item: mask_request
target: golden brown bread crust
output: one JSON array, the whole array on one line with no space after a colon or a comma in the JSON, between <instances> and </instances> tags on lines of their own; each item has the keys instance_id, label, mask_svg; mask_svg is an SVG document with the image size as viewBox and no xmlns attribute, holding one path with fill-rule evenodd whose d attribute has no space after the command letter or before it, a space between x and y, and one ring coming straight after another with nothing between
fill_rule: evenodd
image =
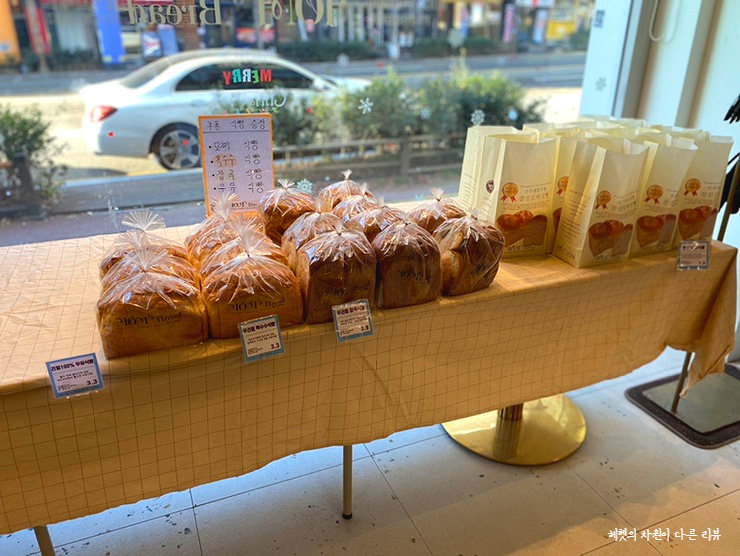
<instances>
[{"instance_id":1,"label":"golden brown bread crust","mask_svg":"<svg viewBox=\"0 0 740 556\"><path fill-rule=\"evenodd\" d=\"M158 252L149 252L145 250L136 250L116 262L101 279L101 290L104 291L119 284L133 276L147 271L181 278L197 287L199 283L199 275L197 270L187 259L172 255L169 251Z\"/></svg>"},{"instance_id":2,"label":"golden brown bread crust","mask_svg":"<svg viewBox=\"0 0 740 556\"><path fill-rule=\"evenodd\" d=\"M358 214L349 219L346 223L347 228L364 233L367 238L371 243L380 232L393 223L402 221L407 218L406 213L400 209L384 205Z\"/></svg>"},{"instance_id":3,"label":"golden brown bread crust","mask_svg":"<svg viewBox=\"0 0 740 556\"><path fill-rule=\"evenodd\" d=\"M316 212L316 200L309 194L296 189L280 187L264 195L259 204L266 236L279 245L283 234L298 217L305 213Z\"/></svg>"},{"instance_id":4,"label":"golden brown bread crust","mask_svg":"<svg viewBox=\"0 0 740 556\"><path fill-rule=\"evenodd\" d=\"M113 265L142 247L166 252L173 256L188 260L187 250L182 246L150 234L134 230L119 235L116 238L113 246L100 261L99 266L101 279L108 272Z\"/></svg>"},{"instance_id":5,"label":"golden brown bread crust","mask_svg":"<svg viewBox=\"0 0 740 556\"><path fill-rule=\"evenodd\" d=\"M281 248L264 235L257 232L253 232L245 236L240 236L222 245L205 256L200 266L200 276L206 276L218 271L227 262L239 256L245 255L248 251L250 255L265 257L272 259L287 266L288 262L288 258Z\"/></svg>"},{"instance_id":6,"label":"golden brown bread crust","mask_svg":"<svg viewBox=\"0 0 740 556\"><path fill-rule=\"evenodd\" d=\"M297 266L297 251L306 243L319 234L342 229L343 225L342 220L337 216L330 212L319 213L315 212L301 215L286 231L283 235L281 241L282 249L287 257L288 265L295 273Z\"/></svg>"},{"instance_id":7,"label":"golden brown bread crust","mask_svg":"<svg viewBox=\"0 0 740 556\"><path fill-rule=\"evenodd\" d=\"M440 246L442 275L442 295L461 295L474 292L489 287L497 273L504 248L504 238L500 231L471 217L447 220L436 229L434 237Z\"/></svg>"},{"instance_id":8,"label":"golden brown bread crust","mask_svg":"<svg viewBox=\"0 0 740 556\"><path fill-rule=\"evenodd\" d=\"M135 275L104 292L96 306L96 317L105 355L108 359L168 348L195 344L207 339L208 333L206 313L200 292L195 286L181 279L152 272L146 272Z\"/></svg>"},{"instance_id":9,"label":"golden brown bread crust","mask_svg":"<svg viewBox=\"0 0 740 556\"><path fill-rule=\"evenodd\" d=\"M189 260L196 268L200 268L202 261L211 253L226 243L239 237L239 230L248 227L256 231L264 233L264 228L260 214L255 213L232 213L225 219L216 215L207 218L194 230L186 238L185 243Z\"/></svg>"},{"instance_id":10,"label":"golden brown bread crust","mask_svg":"<svg viewBox=\"0 0 740 556\"><path fill-rule=\"evenodd\" d=\"M332 306L360 299L366 299L372 304L376 278L376 260L372 247L363 234L346 231L334 231L318 235L301 247L297 253L297 266L296 271L304 301L306 323L320 323L332 321Z\"/></svg>"},{"instance_id":11,"label":"golden brown bread crust","mask_svg":"<svg viewBox=\"0 0 740 556\"><path fill-rule=\"evenodd\" d=\"M329 185L321 189L317 197L317 207L320 212L331 212L335 206L349 197L355 195L364 195L370 197L374 197L367 189L349 178L347 172L346 179Z\"/></svg>"},{"instance_id":12,"label":"golden brown bread crust","mask_svg":"<svg viewBox=\"0 0 740 556\"><path fill-rule=\"evenodd\" d=\"M442 278L440 250L432 235L422 227L410 221L391 224L375 238L372 244L378 263L379 282L377 286L377 305L382 308L394 308L427 303L437 298L441 294Z\"/></svg>"},{"instance_id":13,"label":"golden brown bread crust","mask_svg":"<svg viewBox=\"0 0 740 556\"><path fill-rule=\"evenodd\" d=\"M223 264L220 270L203 278L202 287L211 336L218 339L234 338L239 336L238 323L275 314L278 318L281 326L303 323L303 305L299 284L294 274L287 266L267 257L240 255Z\"/></svg>"},{"instance_id":14,"label":"golden brown bread crust","mask_svg":"<svg viewBox=\"0 0 740 556\"><path fill-rule=\"evenodd\" d=\"M352 195L339 203L332 209L332 213L341 218L344 223L354 216L378 207L378 202L375 198L365 195Z\"/></svg>"},{"instance_id":15,"label":"golden brown bread crust","mask_svg":"<svg viewBox=\"0 0 740 556\"><path fill-rule=\"evenodd\" d=\"M441 223L450 218L460 218L466 216L465 211L459 207L450 199L434 199L420 204L408 213L408 218L432 234Z\"/></svg>"}]
</instances>

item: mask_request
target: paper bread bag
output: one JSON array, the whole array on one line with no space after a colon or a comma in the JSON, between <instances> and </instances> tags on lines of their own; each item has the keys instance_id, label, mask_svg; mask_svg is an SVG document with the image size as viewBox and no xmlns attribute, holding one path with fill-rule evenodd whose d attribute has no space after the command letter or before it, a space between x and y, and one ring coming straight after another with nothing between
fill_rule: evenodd
<instances>
[{"instance_id":1,"label":"paper bread bag","mask_svg":"<svg viewBox=\"0 0 740 556\"><path fill-rule=\"evenodd\" d=\"M712 237L719 209L729 155L733 142L731 137L712 136L706 139L696 138L694 142L697 148L696 154L690 165L678 197L678 232L674 237L674 247L684 240L706 240Z\"/></svg>"},{"instance_id":2,"label":"paper bread bag","mask_svg":"<svg viewBox=\"0 0 740 556\"><path fill-rule=\"evenodd\" d=\"M628 256L636 216L638 195L642 189L648 154L648 147L617 138L600 137L581 140L576 147L567 190L553 252L558 257L576 267L586 267L621 260Z\"/></svg>"},{"instance_id":3,"label":"paper bread bag","mask_svg":"<svg viewBox=\"0 0 740 556\"><path fill-rule=\"evenodd\" d=\"M535 136L513 136L499 139L495 168L488 182L488 198L480 209L481 219L492 224L502 232L505 240L504 257L523 255L545 255L547 229L551 208L558 142L558 138L539 138Z\"/></svg>"},{"instance_id":4,"label":"paper bread bag","mask_svg":"<svg viewBox=\"0 0 740 556\"><path fill-rule=\"evenodd\" d=\"M635 231L629 256L635 256L672 249L678 210L678 197L689 167L695 156L697 149L692 140L675 138L665 133L642 135L638 140L644 137L643 143L649 148L649 163L650 171L643 190L639 196Z\"/></svg>"}]
</instances>

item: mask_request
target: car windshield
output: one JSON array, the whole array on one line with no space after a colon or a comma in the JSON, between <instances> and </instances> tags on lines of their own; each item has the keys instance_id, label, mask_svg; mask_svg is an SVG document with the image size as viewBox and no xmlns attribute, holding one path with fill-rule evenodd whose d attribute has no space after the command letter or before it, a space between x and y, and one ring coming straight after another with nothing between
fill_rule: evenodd
<instances>
[{"instance_id":1,"label":"car windshield","mask_svg":"<svg viewBox=\"0 0 740 556\"><path fill-rule=\"evenodd\" d=\"M153 62L121 78L120 84L128 88L137 88L142 86L150 81L171 65L180 60L174 60L169 57L166 57Z\"/></svg>"}]
</instances>

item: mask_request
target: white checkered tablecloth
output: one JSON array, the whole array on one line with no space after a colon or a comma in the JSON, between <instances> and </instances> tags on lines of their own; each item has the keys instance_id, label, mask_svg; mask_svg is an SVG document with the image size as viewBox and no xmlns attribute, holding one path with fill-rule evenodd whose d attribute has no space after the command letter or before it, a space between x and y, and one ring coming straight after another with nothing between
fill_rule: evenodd
<instances>
[{"instance_id":1,"label":"white checkered tablecloth","mask_svg":"<svg viewBox=\"0 0 740 556\"><path fill-rule=\"evenodd\" d=\"M403 309L373 311L374 336L339 345L331 324L284 328L285 354L246 365L239 340L217 341L107 361L103 355L93 310L99 293L98 262L113 240L112 235L62 241L0 248L0 533L57 522L247 472L292 453L319 447L367 442L401 430L443 422L578 388L626 373L656 358L668 346L698 353L689 376L693 384L708 373L721 371L734 342L736 299L736 248L713 243L710 271L676 271L676 252L662 253L596 268L576 269L553 257L504 260L493 286L482 292ZM98 355L105 384L103 391L66 399L54 399L44 362L92 352ZM173 238L183 239L189 228L167 230Z\"/></svg>"}]
</instances>

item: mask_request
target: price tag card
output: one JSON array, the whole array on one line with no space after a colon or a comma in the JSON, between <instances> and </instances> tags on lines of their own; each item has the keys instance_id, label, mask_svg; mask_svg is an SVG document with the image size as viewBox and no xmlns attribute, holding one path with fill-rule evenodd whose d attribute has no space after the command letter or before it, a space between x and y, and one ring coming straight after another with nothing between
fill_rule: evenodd
<instances>
[{"instance_id":1,"label":"price tag card","mask_svg":"<svg viewBox=\"0 0 740 556\"><path fill-rule=\"evenodd\" d=\"M238 211L257 211L259 201L265 192L274 188L273 148L272 137L272 122L270 113L255 115L227 115L199 116L201 153L207 211L210 216L212 203L210 198L218 193L232 193L237 195L238 201L232 204L232 208Z\"/></svg>"},{"instance_id":2,"label":"price tag card","mask_svg":"<svg viewBox=\"0 0 740 556\"><path fill-rule=\"evenodd\" d=\"M268 357L278 355L284 353L284 348L278 316L274 315L245 322L239 324L239 330L241 338L246 362L251 362Z\"/></svg>"},{"instance_id":3,"label":"price tag card","mask_svg":"<svg viewBox=\"0 0 740 556\"><path fill-rule=\"evenodd\" d=\"M678 258L678 263L677 268L680 270L705 270L709 268L710 246L710 241L683 241L679 243Z\"/></svg>"},{"instance_id":4,"label":"price tag card","mask_svg":"<svg viewBox=\"0 0 740 556\"><path fill-rule=\"evenodd\" d=\"M368 300L364 299L334 306L332 308L334 322L338 340L342 342L372 335L373 333L372 319Z\"/></svg>"},{"instance_id":5,"label":"price tag card","mask_svg":"<svg viewBox=\"0 0 740 556\"><path fill-rule=\"evenodd\" d=\"M103 382L95 353L46 362L51 381L55 398L65 397L103 389Z\"/></svg>"}]
</instances>

